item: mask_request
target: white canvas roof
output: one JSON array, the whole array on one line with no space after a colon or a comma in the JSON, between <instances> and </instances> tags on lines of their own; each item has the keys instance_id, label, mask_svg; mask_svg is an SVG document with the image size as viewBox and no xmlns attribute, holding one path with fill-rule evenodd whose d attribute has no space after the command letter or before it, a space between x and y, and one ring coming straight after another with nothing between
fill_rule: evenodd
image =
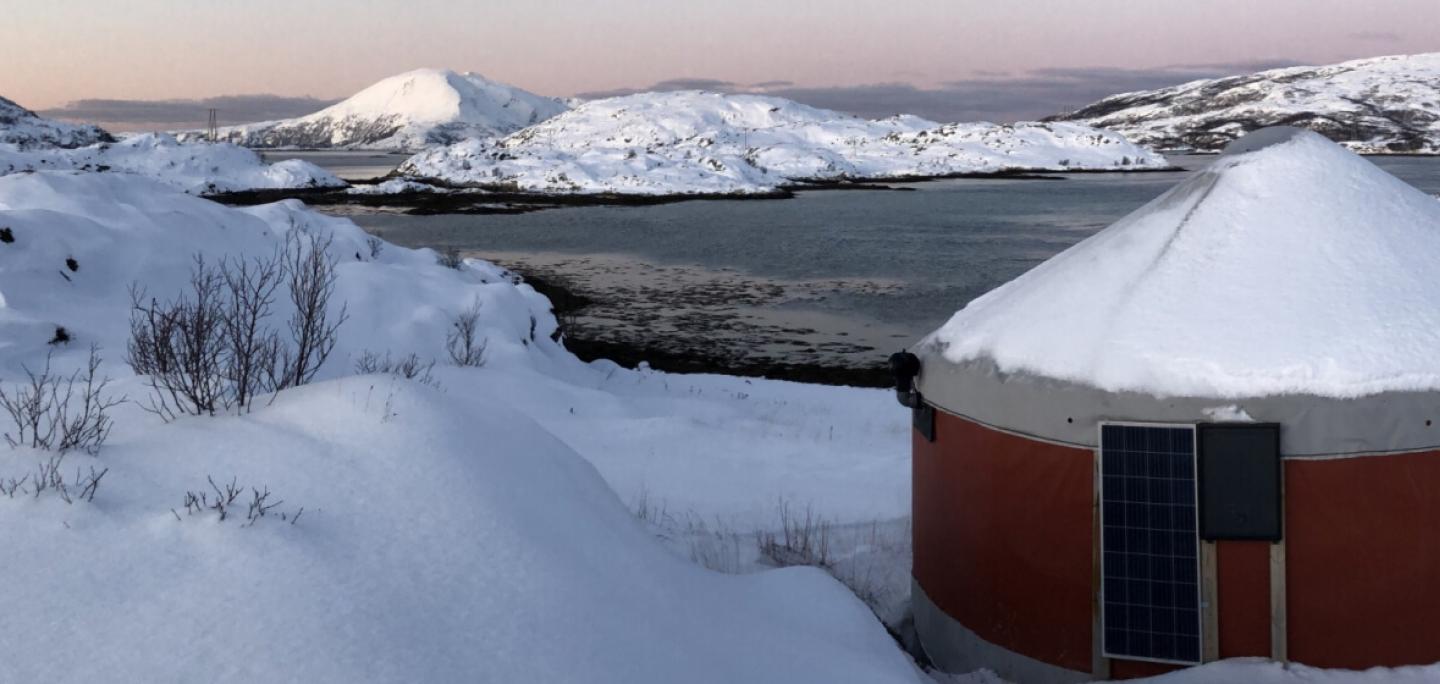
<instances>
[{"instance_id":1,"label":"white canvas roof","mask_svg":"<svg viewBox=\"0 0 1440 684\"><path fill-rule=\"evenodd\" d=\"M1235 398L1301 394L1345 398L1395 391L1426 391L1440 388L1440 202L1317 134L1291 129L1265 129L1235 142L1219 159L1152 202L1018 278L973 301L919 346L926 363L985 364L999 372L1058 379L1104 390L1166 396Z\"/></svg>"}]
</instances>

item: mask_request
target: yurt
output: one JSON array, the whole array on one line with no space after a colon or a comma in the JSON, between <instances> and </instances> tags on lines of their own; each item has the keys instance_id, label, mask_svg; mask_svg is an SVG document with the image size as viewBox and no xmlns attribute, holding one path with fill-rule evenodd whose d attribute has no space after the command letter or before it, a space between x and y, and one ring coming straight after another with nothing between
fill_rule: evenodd
<instances>
[{"instance_id":1,"label":"yurt","mask_svg":"<svg viewBox=\"0 0 1440 684\"><path fill-rule=\"evenodd\" d=\"M1358 668L1440 662L1440 202L1315 133L1276 127L1248 134L1207 167L1120 221L973 302L896 361L901 402L913 408L913 605L919 641L934 664L952 672L986 667L1019 682L1065 682L1146 675L1231 657L1260 657L1324 667Z\"/></svg>"}]
</instances>

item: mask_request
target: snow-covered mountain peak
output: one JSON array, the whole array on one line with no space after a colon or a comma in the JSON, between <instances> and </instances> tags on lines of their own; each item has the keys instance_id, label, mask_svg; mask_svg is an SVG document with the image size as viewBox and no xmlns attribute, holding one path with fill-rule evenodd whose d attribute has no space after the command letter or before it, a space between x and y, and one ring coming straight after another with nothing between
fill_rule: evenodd
<instances>
[{"instance_id":1,"label":"snow-covered mountain peak","mask_svg":"<svg viewBox=\"0 0 1440 684\"><path fill-rule=\"evenodd\" d=\"M446 69L419 69L384 79L337 104L301 119L311 121L352 116L365 117L396 116L414 123L442 124L457 121L491 124L497 131L509 132L538 122L563 111L565 107L552 99L539 96L505 84L490 80L476 73L461 73Z\"/></svg>"},{"instance_id":2,"label":"snow-covered mountain peak","mask_svg":"<svg viewBox=\"0 0 1440 684\"><path fill-rule=\"evenodd\" d=\"M80 147L114 140L107 132L93 125L67 123L45 118L4 97L0 97L0 144L11 144L26 147Z\"/></svg>"},{"instance_id":3,"label":"snow-covered mountain peak","mask_svg":"<svg viewBox=\"0 0 1440 684\"><path fill-rule=\"evenodd\" d=\"M219 132L222 139L249 147L288 148L416 149L435 144L449 144L466 138L505 135L549 118L569 109L564 102L485 78L479 74L440 69L420 69L385 78L341 102L313 114L299 118L226 127ZM195 138L201 135L193 131L181 137Z\"/></svg>"},{"instance_id":4,"label":"snow-covered mountain peak","mask_svg":"<svg viewBox=\"0 0 1440 684\"><path fill-rule=\"evenodd\" d=\"M1272 125L1287 125L1310 129L1361 153L1440 153L1440 53L1365 58L1326 66L1287 67L1238 76L1194 81L1163 89L1118 94L1056 118L1111 129L1136 142L1157 147L1191 147L1204 151L1216 151L1245 133Z\"/></svg>"}]
</instances>

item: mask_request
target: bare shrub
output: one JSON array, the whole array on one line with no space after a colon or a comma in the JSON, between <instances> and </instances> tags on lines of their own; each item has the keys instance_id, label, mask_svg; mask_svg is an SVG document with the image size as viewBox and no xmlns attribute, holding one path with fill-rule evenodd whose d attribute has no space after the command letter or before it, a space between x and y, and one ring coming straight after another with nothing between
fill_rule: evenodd
<instances>
[{"instance_id":1,"label":"bare shrub","mask_svg":"<svg viewBox=\"0 0 1440 684\"><path fill-rule=\"evenodd\" d=\"M97 347L92 346L85 369L76 371L68 376L56 375L51 368L52 355L47 353L45 365L38 374L25 367L28 381L12 392L0 387L0 407L10 416L15 432L4 434L11 447L23 446L56 451L62 454L76 449L94 455L105 442L113 426L109 410L125 401L124 397L115 398L105 391L111 380L97 376L101 361Z\"/></svg>"},{"instance_id":2,"label":"bare shrub","mask_svg":"<svg viewBox=\"0 0 1440 684\"><path fill-rule=\"evenodd\" d=\"M288 233L284 261L284 270L294 311L288 324L293 346L282 351L280 367L282 371L276 384L278 390L310 383L335 346L338 328L348 319L347 306L343 306L332 320L328 304L334 293L336 278L336 261L327 256L334 236L317 237L308 235L302 237L298 230Z\"/></svg>"},{"instance_id":3,"label":"bare shrub","mask_svg":"<svg viewBox=\"0 0 1440 684\"><path fill-rule=\"evenodd\" d=\"M741 536L718 522L712 527L705 525L703 521L693 521L688 525L687 536L690 557L692 561L708 569L728 574L737 574L742 573Z\"/></svg>"},{"instance_id":4,"label":"bare shrub","mask_svg":"<svg viewBox=\"0 0 1440 684\"><path fill-rule=\"evenodd\" d=\"M482 303L477 297L468 308L458 314L454 320L446 341L448 351L455 365L465 367L482 367L485 363L485 356L488 345L488 339L478 338L478 326L482 309Z\"/></svg>"},{"instance_id":5,"label":"bare shrub","mask_svg":"<svg viewBox=\"0 0 1440 684\"><path fill-rule=\"evenodd\" d=\"M229 295L221 313L224 336L223 373L229 384L229 403L249 409L257 395L273 390L281 346L279 335L265 324L271 313L276 292L283 278L280 254L267 258L221 262L221 273Z\"/></svg>"},{"instance_id":6,"label":"bare shrub","mask_svg":"<svg viewBox=\"0 0 1440 684\"><path fill-rule=\"evenodd\" d=\"M334 291L336 262L327 256L333 237L318 238L294 229L287 238L284 249L266 258L222 260L216 265L196 255L188 289L169 302L161 302L132 285L131 331L127 360L138 375L146 376L154 393L145 407L168 421L180 415L212 415L232 407L251 408L257 396L310 382L333 350L339 328L348 317L344 306L334 317L329 310ZM287 322L288 344L269 322L281 284L285 285L294 311Z\"/></svg>"},{"instance_id":7,"label":"bare shrub","mask_svg":"<svg viewBox=\"0 0 1440 684\"><path fill-rule=\"evenodd\" d=\"M283 500L271 500L271 493L268 487L250 488L251 496L244 506L240 503L246 487L238 486L235 478L223 486L216 483L212 477L206 476L210 490L185 491L182 506L189 516L202 515L212 511L222 523L234 515L238 517L243 508L245 521L242 527L252 526L282 504ZM295 524L304 512L303 507L292 513L282 512L277 515L283 521ZM177 510L171 509L177 520L182 520Z\"/></svg>"},{"instance_id":8,"label":"bare shrub","mask_svg":"<svg viewBox=\"0 0 1440 684\"><path fill-rule=\"evenodd\" d=\"M146 376L154 392L146 408L168 420L179 414L211 414L228 406L228 388L224 371L226 344L224 281L221 271L197 254L192 269L188 292L165 304L151 297L147 303L145 291L132 286L131 332L127 360L137 374Z\"/></svg>"},{"instance_id":9,"label":"bare shrub","mask_svg":"<svg viewBox=\"0 0 1440 684\"><path fill-rule=\"evenodd\" d=\"M814 514L812 508L807 506L802 516L792 511L788 502L781 502L779 508L781 527L780 532L761 530L756 532L756 541L761 554L778 567L805 565L826 568L831 567L830 546L832 524Z\"/></svg>"},{"instance_id":10,"label":"bare shrub","mask_svg":"<svg viewBox=\"0 0 1440 684\"><path fill-rule=\"evenodd\" d=\"M439 388L439 383L431 374L436 363L433 359L427 362L421 360L419 356L413 353L396 360L387 352L383 357L368 350L363 352L355 364L355 371L359 374L373 374L384 373L410 380L414 380L423 384Z\"/></svg>"},{"instance_id":11,"label":"bare shrub","mask_svg":"<svg viewBox=\"0 0 1440 684\"><path fill-rule=\"evenodd\" d=\"M108 471L108 467L97 472L92 465L87 473L83 473L77 466L74 479L67 479L60 467L64 455L58 454L39 464L34 473L28 473L19 479L11 478L0 480L0 494L13 499L18 494L22 496L30 495L37 499L47 493L53 494L69 505L77 501L88 502L93 501L103 477Z\"/></svg>"},{"instance_id":12,"label":"bare shrub","mask_svg":"<svg viewBox=\"0 0 1440 684\"><path fill-rule=\"evenodd\" d=\"M371 235L366 237L366 243L370 256L372 260L378 258L383 251L385 243L378 235Z\"/></svg>"},{"instance_id":13,"label":"bare shrub","mask_svg":"<svg viewBox=\"0 0 1440 684\"><path fill-rule=\"evenodd\" d=\"M437 263L447 268L455 269L459 269L463 266L464 260L459 249L455 247L447 247L437 253Z\"/></svg>"}]
</instances>

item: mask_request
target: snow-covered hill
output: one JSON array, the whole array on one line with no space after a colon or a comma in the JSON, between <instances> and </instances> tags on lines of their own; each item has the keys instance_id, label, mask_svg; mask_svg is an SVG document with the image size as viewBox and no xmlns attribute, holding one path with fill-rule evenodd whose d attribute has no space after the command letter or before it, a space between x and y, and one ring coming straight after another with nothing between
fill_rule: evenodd
<instances>
[{"instance_id":1,"label":"snow-covered hill","mask_svg":"<svg viewBox=\"0 0 1440 684\"><path fill-rule=\"evenodd\" d=\"M1311 129L1362 153L1440 153L1440 53L1356 60L1328 66L1282 68L1248 75L1197 81L1162 89L1115 95L1055 119L1078 122L1117 131L1136 142L1158 148L1189 147L1204 151L1219 151L1225 144L1247 132L1278 124Z\"/></svg>"},{"instance_id":2,"label":"snow-covered hill","mask_svg":"<svg viewBox=\"0 0 1440 684\"><path fill-rule=\"evenodd\" d=\"M267 165L254 151L230 144L180 143L173 137L161 134L143 134L115 143L104 143L73 149L49 147L22 147L0 144L0 176L14 173L53 170L124 173L146 177L191 194L206 194L261 189L287 189L329 187L342 187L346 184L334 175L308 162L294 159Z\"/></svg>"},{"instance_id":3,"label":"snow-covered hill","mask_svg":"<svg viewBox=\"0 0 1440 684\"><path fill-rule=\"evenodd\" d=\"M28 147L79 147L114 140L107 132L97 126L66 123L42 117L6 98L0 96L0 143Z\"/></svg>"},{"instance_id":4,"label":"snow-covered hill","mask_svg":"<svg viewBox=\"0 0 1440 684\"><path fill-rule=\"evenodd\" d=\"M115 430L97 454L66 453L63 477L107 469L93 501L26 489L10 497L3 490L48 464L54 452L0 445L0 537L7 543L6 589L21 597L0 622L4 678L19 681L237 681L854 682L917 683L917 670L862 602L819 569L793 568L737 576L714 572L669 549L626 508L637 484L686 515L685 496L717 502L700 510L708 522L746 512L752 498L768 511L781 496L803 496L828 511L905 511L907 418L884 392L707 376L667 376L578 361L550 337L557 325L547 300L499 268L472 260L455 269L437 263L435 252L372 242L351 221L315 214L296 201L236 210L128 174L43 172L0 177L0 376L10 393L54 351L55 370L67 376L99 344L114 395L132 399L111 410ZM315 384L289 389L253 409L165 422L142 408L152 390L125 365L132 283L164 302L186 290L194 260L268 258L290 235L327 240L337 262L334 306L349 305L337 345ZM458 313L478 306L487 362L480 368L449 366L444 343ZM427 383L382 373L356 376L355 362L366 352L442 360ZM187 491L214 494L210 482L246 488L228 517L183 503ZM272 492L267 518L249 520L250 487ZM283 326L292 309L283 284L268 325ZM56 644L84 644L82 656L56 658ZM51 344L58 326L71 341ZM0 413L0 432L15 433Z\"/></svg>"},{"instance_id":5,"label":"snow-covered hill","mask_svg":"<svg viewBox=\"0 0 1440 684\"><path fill-rule=\"evenodd\" d=\"M490 80L472 72L463 74L448 70L422 69L386 78L343 101L318 112L299 118L226 127L219 130L220 139L253 148L325 148L417 150L430 145L451 143L471 137L488 137L507 134L557 115L568 108L564 102ZM183 140L201 139L204 133L188 132L180 134Z\"/></svg>"},{"instance_id":6,"label":"snow-covered hill","mask_svg":"<svg viewBox=\"0 0 1440 684\"><path fill-rule=\"evenodd\" d=\"M767 192L800 180L925 177L1016 170L1140 170L1166 167L1165 159L1112 133L1076 124L940 124L908 115L874 121L767 96L686 91L640 94L588 102L559 116L500 139L467 141L419 153L399 167L398 174L448 183L547 192L662 194Z\"/></svg>"}]
</instances>

